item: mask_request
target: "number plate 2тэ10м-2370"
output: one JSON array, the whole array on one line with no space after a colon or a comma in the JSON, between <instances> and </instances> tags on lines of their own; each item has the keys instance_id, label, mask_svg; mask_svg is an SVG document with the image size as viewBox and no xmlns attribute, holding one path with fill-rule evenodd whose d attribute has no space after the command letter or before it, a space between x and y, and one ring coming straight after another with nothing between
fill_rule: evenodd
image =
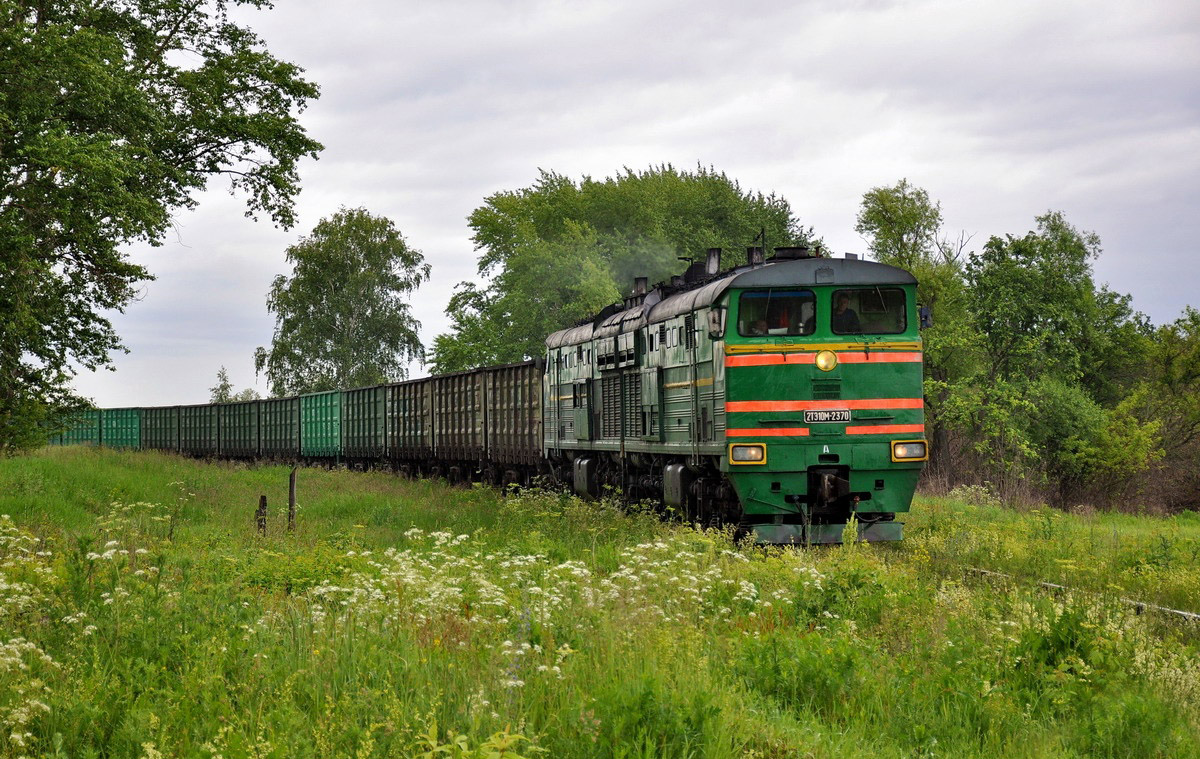
<instances>
[{"instance_id":1,"label":"number plate 2\u0442\u044d10\u043c-2370","mask_svg":"<svg viewBox=\"0 0 1200 759\"><path fill-rule=\"evenodd\" d=\"M851 421L851 414L849 409L841 410L813 410L805 411L804 418L805 423L823 423L846 422Z\"/></svg>"}]
</instances>

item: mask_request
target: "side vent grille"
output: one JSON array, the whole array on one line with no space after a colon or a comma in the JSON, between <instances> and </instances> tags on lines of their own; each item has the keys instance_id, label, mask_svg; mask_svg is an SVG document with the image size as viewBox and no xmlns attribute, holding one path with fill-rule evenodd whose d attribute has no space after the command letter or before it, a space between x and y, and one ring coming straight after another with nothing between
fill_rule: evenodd
<instances>
[{"instance_id":1,"label":"side vent grille","mask_svg":"<svg viewBox=\"0 0 1200 759\"><path fill-rule=\"evenodd\" d=\"M814 400L837 400L841 398L841 379L814 379L812 382L812 396Z\"/></svg>"},{"instance_id":2,"label":"side vent grille","mask_svg":"<svg viewBox=\"0 0 1200 759\"><path fill-rule=\"evenodd\" d=\"M621 376L614 374L603 378L601 382L601 437L608 438L619 438L621 434Z\"/></svg>"},{"instance_id":3,"label":"side vent grille","mask_svg":"<svg viewBox=\"0 0 1200 759\"><path fill-rule=\"evenodd\" d=\"M624 398L624 416L625 428L624 432L626 437L639 437L646 434L644 427L644 418L641 412L641 373L630 372L625 375L626 383Z\"/></svg>"}]
</instances>

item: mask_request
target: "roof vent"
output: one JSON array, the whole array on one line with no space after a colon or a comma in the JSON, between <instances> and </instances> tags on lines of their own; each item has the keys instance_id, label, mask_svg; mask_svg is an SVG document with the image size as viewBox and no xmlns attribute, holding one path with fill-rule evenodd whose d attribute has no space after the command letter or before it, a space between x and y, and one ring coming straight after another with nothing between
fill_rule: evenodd
<instances>
[{"instance_id":1,"label":"roof vent","mask_svg":"<svg viewBox=\"0 0 1200 759\"><path fill-rule=\"evenodd\" d=\"M762 247L747 247L747 264L750 266L754 266L761 265L764 261L764 252Z\"/></svg>"},{"instance_id":2,"label":"roof vent","mask_svg":"<svg viewBox=\"0 0 1200 759\"><path fill-rule=\"evenodd\" d=\"M778 260L795 259L804 259L818 257L817 255L810 251L810 248L806 246L788 246L786 247L778 247L774 248L775 253L774 258Z\"/></svg>"},{"instance_id":3,"label":"roof vent","mask_svg":"<svg viewBox=\"0 0 1200 759\"><path fill-rule=\"evenodd\" d=\"M634 295L645 295L647 291L648 281L648 277L644 276L636 277L634 281Z\"/></svg>"}]
</instances>

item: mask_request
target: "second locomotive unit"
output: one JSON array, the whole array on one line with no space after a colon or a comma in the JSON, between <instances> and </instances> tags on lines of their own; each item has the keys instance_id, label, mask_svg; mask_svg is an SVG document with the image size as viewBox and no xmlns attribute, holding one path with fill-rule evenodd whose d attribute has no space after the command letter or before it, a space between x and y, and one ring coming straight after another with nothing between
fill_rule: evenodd
<instances>
[{"instance_id":1,"label":"second locomotive unit","mask_svg":"<svg viewBox=\"0 0 1200 759\"><path fill-rule=\"evenodd\" d=\"M619 493L628 499L661 501L691 522L737 525L767 543L838 543L852 515L857 521L859 540L899 540L902 526L895 516L908 510L926 454L923 423L922 360L914 277L901 269L867 261L810 256L804 248L778 248L769 260L752 248L744 265L719 272L720 251L715 249L681 276L650 288L640 279L631 296L582 324L549 335L545 358L376 386L243 402L91 411L54 442L153 449L200 457L388 467L405 474L443 477L452 482L525 483L539 475L553 477L585 498Z\"/></svg>"}]
</instances>

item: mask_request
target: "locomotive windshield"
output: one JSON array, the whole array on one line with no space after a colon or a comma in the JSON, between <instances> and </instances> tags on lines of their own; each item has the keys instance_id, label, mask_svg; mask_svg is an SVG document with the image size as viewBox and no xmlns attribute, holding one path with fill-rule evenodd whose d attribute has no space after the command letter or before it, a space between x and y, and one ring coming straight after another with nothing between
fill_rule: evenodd
<instances>
[{"instance_id":1,"label":"locomotive windshield","mask_svg":"<svg viewBox=\"0 0 1200 759\"><path fill-rule=\"evenodd\" d=\"M907 315L905 293L901 288L867 288L845 289L835 291L832 298L831 329L834 334L896 334L904 332L907 327Z\"/></svg>"},{"instance_id":2,"label":"locomotive windshield","mask_svg":"<svg viewBox=\"0 0 1200 759\"><path fill-rule=\"evenodd\" d=\"M811 290L797 289L772 289L743 292L740 299L738 325L740 336L760 336L771 335L800 336L811 335L815 328L815 295Z\"/></svg>"}]
</instances>

